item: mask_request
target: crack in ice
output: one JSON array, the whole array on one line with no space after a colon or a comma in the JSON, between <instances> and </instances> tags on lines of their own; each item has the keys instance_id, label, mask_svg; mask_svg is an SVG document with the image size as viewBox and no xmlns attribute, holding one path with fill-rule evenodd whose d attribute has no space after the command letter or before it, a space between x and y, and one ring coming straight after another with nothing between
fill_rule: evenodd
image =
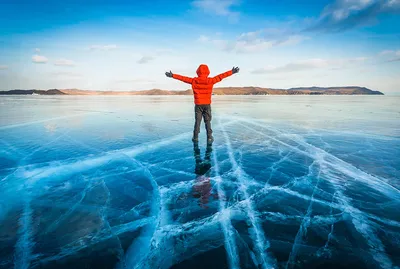
<instances>
[{"instance_id":1,"label":"crack in ice","mask_svg":"<svg viewBox=\"0 0 400 269\"><path fill-rule=\"evenodd\" d=\"M230 268L235 269L240 268L239 266L238 253L235 241L235 234L231 223L230 214L230 210L226 210L226 204L225 200L226 195L224 189L223 191L222 182L223 178L220 175L216 149L213 149L213 156L214 168L216 176L216 181L217 189L219 200L220 213L225 216L221 220L221 224L224 235L225 241L225 247L227 254Z\"/></svg>"},{"instance_id":2,"label":"crack in ice","mask_svg":"<svg viewBox=\"0 0 400 269\"><path fill-rule=\"evenodd\" d=\"M275 268L275 262L273 258L269 257L269 253L265 253L270 246L270 244L265 237L264 233L261 228L258 220L257 213L254 209L253 203L249 198L247 187L245 180L248 176L237 163L235 159L233 154L233 150L227 133L224 127L221 124L221 130L224 136L229 157L232 165L232 169L236 172L236 175L240 185L239 188L243 194L247 209L247 213L249 217L253 230L250 235L254 241L257 250L261 265L265 268Z\"/></svg>"},{"instance_id":3,"label":"crack in ice","mask_svg":"<svg viewBox=\"0 0 400 269\"><path fill-rule=\"evenodd\" d=\"M313 188L313 191L311 196L309 205L300 225L300 227L296 235L292 248L292 250L289 256L288 261L286 265L286 269L289 268L289 265L293 265L297 255L298 251L299 248L302 243L303 237L307 232L307 230L311 223L312 205L313 207L315 193L321 178L320 177L321 170L319 168L319 171L317 177L317 181ZM310 171L308 175L310 175L312 166L316 163L314 161L310 166Z\"/></svg>"},{"instance_id":4,"label":"crack in ice","mask_svg":"<svg viewBox=\"0 0 400 269\"><path fill-rule=\"evenodd\" d=\"M80 114L71 115L56 117L48 119L38 120L35 121L22 123L9 125L5 126L0 126L0 130L12 129L13 128L26 126L41 123L56 120L60 120L68 118L80 116L89 114L91 113L78 113Z\"/></svg>"},{"instance_id":5,"label":"crack in ice","mask_svg":"<svg viewBox=\"0 0 400 269\"><path fill-rule=\"evenodd\" d=\"M20 236L18 241L15 247L15 269L29 269L31 261L35 258L32 254L32 248L35 244L32 239L32 209L30 203L31 202L29 197L27 197L24 205L23 212L20 218L19 223L20 226L19 231Z\"/></svg>"},{"instance_id":6,"label":"crack in ice","mask_svg":"<svg viewBox=\"0 0 400 269\"><path fill-rule=\"evenodd\" d=\"M355 228L364 238L367 242L370 248L370 253L375 261L386 269L393 268L392 262L386 253L385 248L381 240L376 235L374 231L368 223L369 222L364 213L359 210L354 208L351 204L348 197L343 194L340 188L342 188L339 182L335 182L333 174L329 180L336 189L336 193L339 200L343 203L344 211L348 213L352 218L352 222ZM317 161L321 167L325 166L329 166L342 173L356 179L360 179L364 182L370 185L374 182L373 187L378 187L379 183L386 187L385 189L379 188L382 193L389 195L388 197L395 199L398 194L398 190L385 182L366 173L321 149L302 141L292 140L307 147L308 152L297 149L299 152L308 156ZM295 150L296 148L288 144L266 134L263 135L277 142L285 145ZM265 128L266 127L254 122L248 121L246 122ZM356 172L352 171L355 170L361 174L360 178ZM256 132L260 132L248 126L246 126ZM393 195L393 190L397 191L394 198ZM324 157L330 158L330 160L325 160ZM388 184L390 192L387 191ZM335 161L340 164L334 164ZM310 151L315 149L315 152ZM276 131L278 133L282 132Z\"/></svg>"},{"instance_id":7,"label":"crack in ice","mask_svg":"<svg viewBox=\"0 0 400 269\"><path fill-rule=\"evenodd\" d=\"M378 190L382 193L391 198L396 200L400 200L400 190L399 190L385 181L367 173L355 167L351 164L329 153L322 149L308 143L300 140L297 134L295 139L292 138L291 140L305 147L306 151L301 150L280 140L269 135L258 131L248 126L243 125L252 130L261 134L278 143L290 148L299 153L307 156L313 159L316 159L317 155L320 156L320 162L325 162L329 166L338 171L354 179L365 183L371 187ZM255 125L260 127L287 137L290 139L291 135L284 134L280 131L269 128L269 129L261 124L251 120L241 120L242 122L246 122L250 124ZM310 151L314 149L314 152Z\"/></svg>"}]
</instances>

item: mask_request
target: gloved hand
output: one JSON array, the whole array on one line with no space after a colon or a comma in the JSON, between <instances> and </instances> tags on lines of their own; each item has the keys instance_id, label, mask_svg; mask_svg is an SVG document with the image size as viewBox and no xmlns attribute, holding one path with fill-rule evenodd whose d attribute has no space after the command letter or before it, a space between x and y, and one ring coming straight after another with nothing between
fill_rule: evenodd
<instances>
[{"instance_id":1,"label":"gloved hand","mask_svg":"<svg viewBox=\"0 0 400 269\"><path fill-rule=\"evenodd\" d=\"M233 67L232 69L232 73L235 74L239 72L239 67Z\"/></svg>"},{"instance_id":2,"label":"gloved hand","mask_svg":"<svg viewBox=\"0 0 400 269\"><path fill-rule=\"evenodd\" d=\"M169 72L166 72L165 75L170 78L172 78L173 74L170 70Z\"/></svg>"}]
</instances>

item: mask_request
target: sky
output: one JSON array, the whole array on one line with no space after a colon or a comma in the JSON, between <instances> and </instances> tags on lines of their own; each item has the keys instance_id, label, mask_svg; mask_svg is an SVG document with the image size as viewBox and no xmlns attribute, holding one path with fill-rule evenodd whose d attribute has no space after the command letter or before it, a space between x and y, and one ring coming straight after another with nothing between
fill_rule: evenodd
<instances>
[{"instance_id":1,"label":"sky","mask_svg":"<svg viewBox=\"0 0 400 269\"><path fill-rule=\"evenodd\" d=\"M400 0L229 0L184 0L154 1L116 0L109 1L47 0L0 0L0 90L21 89L60 89L75 88L87 90L145 90L149 89L186 90L191 86L164 76L166 71L188 76L196 76L195 71L200 64L208 64L212 76L230 70L234 66L241 68L239 73L221 82L218 86L254 86L274 88L321 86L361 86L381 91L388 95L400 93Z\"/></svg>"}]
</instances>

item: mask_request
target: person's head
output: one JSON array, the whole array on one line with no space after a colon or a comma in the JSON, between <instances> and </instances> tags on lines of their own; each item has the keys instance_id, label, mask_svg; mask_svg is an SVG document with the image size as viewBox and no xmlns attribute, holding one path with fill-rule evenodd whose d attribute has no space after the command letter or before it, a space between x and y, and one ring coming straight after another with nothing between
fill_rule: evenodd
<instances>
[{"instance_id":1,"label":"person's head","mask_svg":"<svg viewBox=\"0 0 400 269\"><path fill-rule=\"evenodd\" d=\"M201 64L198 68L196 72L199 78L200 77L208 77L210 73L208 66L205 64Z\"/></svg>"}]
</instances>

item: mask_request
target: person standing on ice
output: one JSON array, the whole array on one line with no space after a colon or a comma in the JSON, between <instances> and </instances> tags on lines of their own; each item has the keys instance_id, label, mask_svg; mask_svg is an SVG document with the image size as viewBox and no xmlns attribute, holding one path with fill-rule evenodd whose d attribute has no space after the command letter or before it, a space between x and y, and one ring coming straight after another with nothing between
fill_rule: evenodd
<instances>
[{"instance_id":1,"label":"person standing on ice","mask_svg":"<svg viewBox=\"0 0 400 269\"><path fill-rule=\"evenodd\" d=\"M202 119L204 117L205 126L207 133L207 142L211 144L214 140L212 134L211 121L212 117L211 112L211 97L214 84L215 84L230 76L239 72L239 67L233 67L232 70L222 73L214 77L209 77L210 73L208 66L202 63L198 68L196 72L198 76L193 78L180 75L174 74L170 71L165 73L167 77L176 79L186 83L191 84L194 96L195 110L195 121L192 142L198 142L198 135L200 131L200 127Z\"/></svg>"}]
</instances>

